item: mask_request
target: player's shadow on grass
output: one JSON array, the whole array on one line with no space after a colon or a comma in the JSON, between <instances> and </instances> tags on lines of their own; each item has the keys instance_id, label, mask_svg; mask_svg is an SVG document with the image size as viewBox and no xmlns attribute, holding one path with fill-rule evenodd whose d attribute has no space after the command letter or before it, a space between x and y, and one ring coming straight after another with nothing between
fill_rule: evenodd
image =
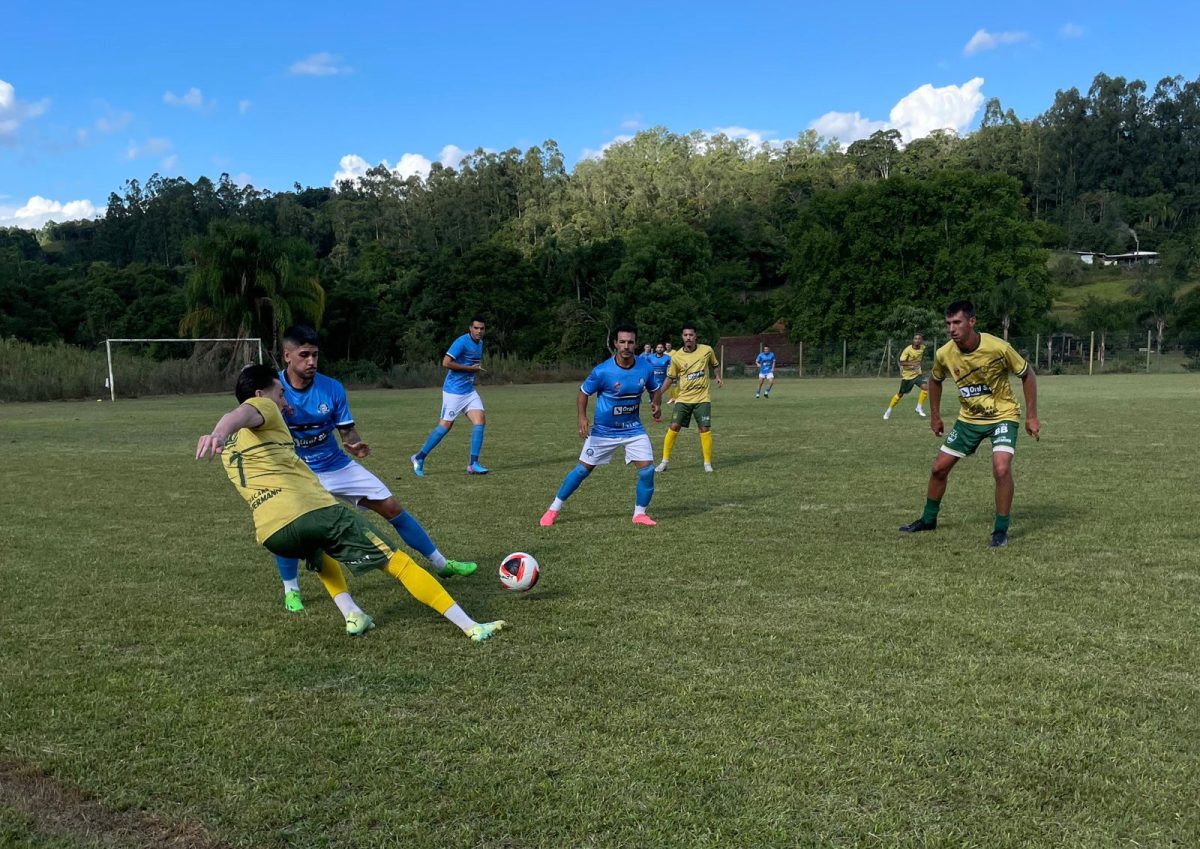
<instances>
[{"instance_id":1,"label":"player's shadow on grass","mask_svg":"<svg viewBox=\"0 0 1200 849\"><path fill-rule=\"evenodd\" d=\"M1021 535L1028 533L1039 533L1065 526L1073 528L1081 526L1081 522L1091 512L1085 507L1074 504L1058 502L1046 502L1022 505L1018 495L1014 508L1013 533L1020 531Z\"/></svg>"}]
</instances>

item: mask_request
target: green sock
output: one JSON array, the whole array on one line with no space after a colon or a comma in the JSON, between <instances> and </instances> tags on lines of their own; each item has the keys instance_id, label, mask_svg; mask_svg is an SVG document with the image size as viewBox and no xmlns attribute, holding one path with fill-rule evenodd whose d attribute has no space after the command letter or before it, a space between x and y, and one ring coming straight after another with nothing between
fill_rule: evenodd
<instances>
[{"instance_id":1,"label":"green sock","mask_svg":"<svg viewBox=\"0 0 1200 849\"><path fill-rule=\"evenodd\" d=\"M1010 515L1005 515L995 514L994 531L997 532L1007 532L1010 524Z\"/></svg>"},{"instance_id":2,"label":"green sock","mask_svg":"<svg viewBox=\"0 0 1200 849\"><path fill-rule=\"evenodd\" d=\"M940 500L930 499L928 497L923 511L922 520L927 524L931 524L936 523L937 518L940 507Z\"/></svg>"}]
</instances>

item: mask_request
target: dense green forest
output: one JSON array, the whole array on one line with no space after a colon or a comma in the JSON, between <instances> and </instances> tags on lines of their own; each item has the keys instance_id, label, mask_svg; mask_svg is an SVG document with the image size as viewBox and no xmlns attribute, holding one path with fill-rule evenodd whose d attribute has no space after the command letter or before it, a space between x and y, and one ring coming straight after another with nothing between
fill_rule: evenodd
<instances>
[{"instance_id":1,"label":"dense green forest","mask_svg":"<svg viewBox=\"0 0 1200 849\"><path fill-rule=\"evenodd\" d=\"M475 311L489 316L491 351L547 362L595 354L618 321L636 320L646 338L662 338L686 319L697 321L703 338L760 331L783 319L792 338L818 342L903 330L914 310L936 310L954 296L975 299L986 327L1024 334L1057 330L1074 321L1080 330L1157 330L1166 345L1200 340L1200 257L1200 82L1168 77L1155 85L1098 75L1088 91L1061 90L1043 115L1024 121L992 99L977 130L963 137L945 131L904 145L893 130L842 147L809 132L781 145L759 146L717 135L649 129L568 170L554 141L523 151L475 152L454 169L434 165L427 179L403 178L381 166L356 183L272 193L219 180L159 177L127 182L98 220L47 225L42 231L0 230L0 338L92 346L110 336L253 335L273 339L293 319L318 324L330 355L384 365L432 360ZM1128 298L1088 297L1067 313L1052 309L1057 295L1095 274L1065 250L1120 252L1135 249L1160 252L1161 264L1131 271Z\"/></svg>"}]
</instances>

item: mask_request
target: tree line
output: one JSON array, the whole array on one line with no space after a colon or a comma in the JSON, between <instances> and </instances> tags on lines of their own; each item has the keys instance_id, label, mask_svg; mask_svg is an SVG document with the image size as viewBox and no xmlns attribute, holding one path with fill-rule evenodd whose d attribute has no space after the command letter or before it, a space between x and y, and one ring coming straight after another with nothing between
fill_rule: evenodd
<instances>
[{"instance_id":1,"label":"tree line","mask_svg":"<svg viewBox=\"0 0 1200 849\"><path fill-rule=\"evenodd\" d=\"M335 188L294 186L292 191L270 192L220 179L152 177L112 193L101 219L48 225L40 231L0 230L0 337L91 346L110 336L249 335L274 340L284 326L298 319L319 325L331 356L387 364L432 360L474 312L489 316L491 350L545 362L596 354L619 321L636 320L645 339L666 339L687 319L696 322L704 338L761 331L782 319L793 338L819 341L905 331L906 322L960 296L975 299L986 327L1026 334L1062 329L1051 307L1056 290L1086 282L1088 272L1070 256L1051 263L1050 250L1158 250L1163 262L1139 279L1137 303L1088 302L1079 315L1113 330L1141 322L1168 336L1200 330L1200 294L1178 295L1200 263L1200 80L1164 79L1155 86L1100 74L1087 92L1061 90L1045 113L1024 122L991 99L976 130L962 137L945 130L903 145L897 131L883 131L844 147L809 131L779 145L655 127L567 169L555 141L522 150L476 151L453 168L435 164L427 177L401 177L383 165Z\"/></svg>"}]
</instances>

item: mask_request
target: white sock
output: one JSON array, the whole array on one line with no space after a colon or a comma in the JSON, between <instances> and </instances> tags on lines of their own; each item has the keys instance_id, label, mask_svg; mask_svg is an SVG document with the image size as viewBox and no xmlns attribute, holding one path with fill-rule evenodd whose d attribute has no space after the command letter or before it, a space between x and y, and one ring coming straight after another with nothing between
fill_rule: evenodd
<instances>
[{"instance_id":1,"label":"white sock","mask_svg":"<svg viewBox=\"0 0 1200 849\"><path fill-rule=\"evenodd\" d=\"M647 509L643 506L635 505L633 516L645 515Z\"/></svg>"},{"instance_id":2,"label":"white sock","mask_svg":"<svg viewBox=\"0 0 1200 849\"><path fill-rule=\"evenodd\" d=\"M299 592L300 588L298 578L294 579L282 581L285 594L290 591L294 591Z\"/></svg>"},{"instance_id":3,"label":"white sock","mask_svg":"<svg viewBox=\"0 0 1200 849\"><path fill-rule=\"evenodd\" d=\"M549 509L556 512L561 511L564 503L562 499L556 497L551 504Z\"/></svg>"},{"instance_id":4,"label":"white sock","mask_svg":"<svg viewBox=\"0 0 1200 849\"><path fill-rule=\"evenodd\" d=\"M348 618L350 614L363 612L354 601L348 592L344 592L337 595L333 600L335 604L344 617Z\"/></svg>"},{"instance_id":5,"label":"white sock","mask_svg":"<svg viewBox=\"0 0 1200 849\"><path fill-rule=\"evenodd\" d=\"M445 569L447 563L447 559L436 547L433 552L429 554L427 558L437 573L441 574Z\"/></svg>"},{"instance_id":6,"label":"white sock","mask_svg":"<svg viewBox=\"0 0 1200 849\"><path fill-rule=\"evenodd\" d=\"M472 618L467 615L460 605L455 602L443 615L451 622L465 632L477 624Z\"/></svg>"}]
</instances>

